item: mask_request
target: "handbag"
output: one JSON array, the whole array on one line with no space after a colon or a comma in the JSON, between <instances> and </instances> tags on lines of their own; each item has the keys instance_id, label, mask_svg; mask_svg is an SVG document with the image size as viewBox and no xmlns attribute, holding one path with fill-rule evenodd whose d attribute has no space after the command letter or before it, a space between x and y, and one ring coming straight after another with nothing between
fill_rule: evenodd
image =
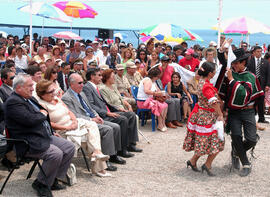
<instances>
[{"instance_id":1,"label":"handbag","mask_svg":"<svg viewBox=\"0 0 270 197\"><path fill-rule=\"evenodd\" d=\"M166 99L166 96L155 96L154 99L162 103L166 101L167 97Z\"/></svg>"},{"instance_id":2,"label":"handbag","mask_svg":"<svg viewBox=\"0 0 270 197\"><path fill-rule=\"evenodd\" d=\"M69 169L68 167L67 175L66 173L68 185L72 186L73 185L77 183L76 172L76 168L74 164L72 163L71 162Z\"/></svg>"}]
</instances>

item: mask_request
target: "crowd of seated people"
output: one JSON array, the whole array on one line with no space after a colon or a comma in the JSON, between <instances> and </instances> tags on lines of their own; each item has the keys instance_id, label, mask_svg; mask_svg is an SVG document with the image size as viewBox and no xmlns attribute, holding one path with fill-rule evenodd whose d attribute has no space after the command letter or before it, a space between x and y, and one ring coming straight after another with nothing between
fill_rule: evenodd
<instances>
[{"instance_id":1,"label":"crowd of seated people","mask_svg":"<svg viewBox=\"0 0 270 197\"><path fill-rule=\"evenodd\" d=\"M204 49L198 45L188 48L186 42L172 47L165 43L155 43L154 39L150 39L147 44L141 43L136 50L131 43L127 44L120 41L112 44L100 39L93 41L68 41L45 37L41 40L37 39L32 43L32 52L26 38L18 42L18 38L8 34L8 38L0 38L0 60L1 66L0 109L2 120L0 129L2 134L7 128L11 137L28 140L30 147L27 155L44 160L42 165L47 176L50 189L64 189L65 187L58 182L66 173L70 165L72 157L76 154L81 144L86 142L89 159L92 163L92 173L100 177L109 177L113 175L107 171L117 171L116 164L125 165L127 159L142 151L137 145L138 139L138 118L141 114L136 115L137 108L149 109L158 119L157 130L165 132L170 128L179 128L185 124L194 105L197 101L197 88L199 77L196 73L201 61L217 62L216 58L217 50L213 44ZM41 195L50 195L44 179L40 173L32 186ZM266 104L270 105L269 76L264 83ZM137 101L132 93L132 85L138 88ZM261 48L257 46L253 50L255 58L260 59L260 55L257 51ZM270 56L268 51L265 55L265 65ZM260 113L260 122L265 122L264 115ZM192 77L187 80L185 72L191 73ZM21 154L17 149L24 149L16 146L16 154ZM223 51L225 59L229 51ZM7 158L1 162L6 165ZM178 72L178 68L184 70L184 72Z\"/></svg>"}]
</instances>

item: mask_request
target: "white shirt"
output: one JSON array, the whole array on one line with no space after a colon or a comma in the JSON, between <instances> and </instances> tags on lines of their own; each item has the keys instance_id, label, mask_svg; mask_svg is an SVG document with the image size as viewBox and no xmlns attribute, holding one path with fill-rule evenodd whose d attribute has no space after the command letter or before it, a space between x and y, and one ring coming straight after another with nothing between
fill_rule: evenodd
<instances>
[{"instance_id":1,"label":"white shirt","mask_svg":"<svg viewBox=\"0 0 270 197\"><path fill-rule=\"evenodd\" d=\"M101 55L100 53L97 57L99 58L99 65L105 65L106 63L106 61L110 54L108 53L106 57L102 52Z\"/></svg>"},{"instance_id":2,"label":"white shirt","mask_svg":"<svg viewBox=\"0 0 270 197\"><path fill-rule=\"evenodd\" d=\"M27 56L26 55L22 55L22 56L21 60L18 56L16 56L14 61L15 63L15 67L18 68L23 69L27 69L28 67L27 60Z\"/></svg>"},{"instance_id":3,"label":"white shirt","mask_svg":"<svg viewBox=\"0 0 270 197\"><path fill-rule=\"evenodd\" d=\"M147 77L145 78L140 82L138 90L137 98L140 100L147 100L151 95L146 94L144 88L144 83L145 81L150 79L151 81L151 79ZM154 84L157 84L152 82L151 92L152 91L156 91L157 89L156 85Z\"/></svg>"}]
</instances>

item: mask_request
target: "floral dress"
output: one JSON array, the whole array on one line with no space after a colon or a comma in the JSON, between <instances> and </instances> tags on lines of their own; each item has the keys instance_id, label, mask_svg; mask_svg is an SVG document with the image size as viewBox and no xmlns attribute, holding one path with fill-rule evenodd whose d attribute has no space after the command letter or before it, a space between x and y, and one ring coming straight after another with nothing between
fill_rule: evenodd
<instances>
[{"instance_id":1,"label":"floral dress","mask_svg":"<svg viewBox=\"0 0 270 197\"><path fill-rule=\"evenodd\" d=\"M217 131L215 127L215 123L218 116L214 109L210 107L213 103L218 102L218 98L217 91L209 81L207 80L200 79L198 86L198 102L195 106L189 117L187 125L187 134L184 141L183 148L186 151L195 151L196 156L201 156L206 154L209 155L217 153L224 149L224 141L221 141L218 137Z\"/></svg>"}]
</instances>

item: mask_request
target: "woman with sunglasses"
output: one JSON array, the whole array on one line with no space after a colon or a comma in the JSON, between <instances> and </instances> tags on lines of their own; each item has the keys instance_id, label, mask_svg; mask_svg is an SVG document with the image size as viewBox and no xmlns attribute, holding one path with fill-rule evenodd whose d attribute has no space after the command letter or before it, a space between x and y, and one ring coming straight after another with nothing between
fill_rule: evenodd
<instances>
[{"instance_id":1,"label":"woman with sunglasses","mask_svg":"<svg viewBox=\"0 0 270 197\"><path fill-rule=\"evenodd\" d=\"M91 46L87 46L89 47L86 47L85 56L83 60L83 70L86 72L87 71L89 67L89 63L94 62L94 60L97 64L98 65L99 65L99 61L97 57L94 55L94 51L92 47Z\"/></svg>"},{"instance_id":2,"label":"woman with sunglasses","mask_svg":"<svg viewBox=\"0 0 270 197\"><path fill-rule=\"evenodd\" d=\"M55 94L61 99L62 96L64 92L63 91L60 87L60 86L57 80L57 68L53 66L49 66L46 70L44 74L44 79L51 81L52 81L55 89Z\"/></svg>"},{"instance_id":3,"label":"woman with sunglasses","mask_svg":"<svg viewBox=\"0 0 270 197\"><path fill-rule=\"evenodd\" d=\"M89 156L94 164L92 167L92 172L101 177L108 177L112 175L108 173L104 170L107 168L105 161L109 159L109 155L105 155L101 152L100 137L99 130L96 123L93 121L88 121L80 118L76 118L74 114L68 108L61 99L55 96L55 87L52 81L42 80L37 84L36 89L37 94L39 97L39 103L47 110L50 117L51 125L54 130L59 134L65 137L67 136L67 132L72 133L77 133L76 140L74 138L70 138L74 143L77 149L81 147L78 144L78 140L86 139Z\"/></svg>"},{"instance_id":4,"label":"woman with sunglasses","mask_svg":"<svg viewBox=\"0 0 270 197\"><path fill-rule=\"evenodd\" d=\"M147 75L147 69L148 61L147 54L145 49L140 49L137 54L137 55L136 59L140 60L141 64L140 65L140 69L142 77L146 77Z\"/></svg>"}]
</instances>

